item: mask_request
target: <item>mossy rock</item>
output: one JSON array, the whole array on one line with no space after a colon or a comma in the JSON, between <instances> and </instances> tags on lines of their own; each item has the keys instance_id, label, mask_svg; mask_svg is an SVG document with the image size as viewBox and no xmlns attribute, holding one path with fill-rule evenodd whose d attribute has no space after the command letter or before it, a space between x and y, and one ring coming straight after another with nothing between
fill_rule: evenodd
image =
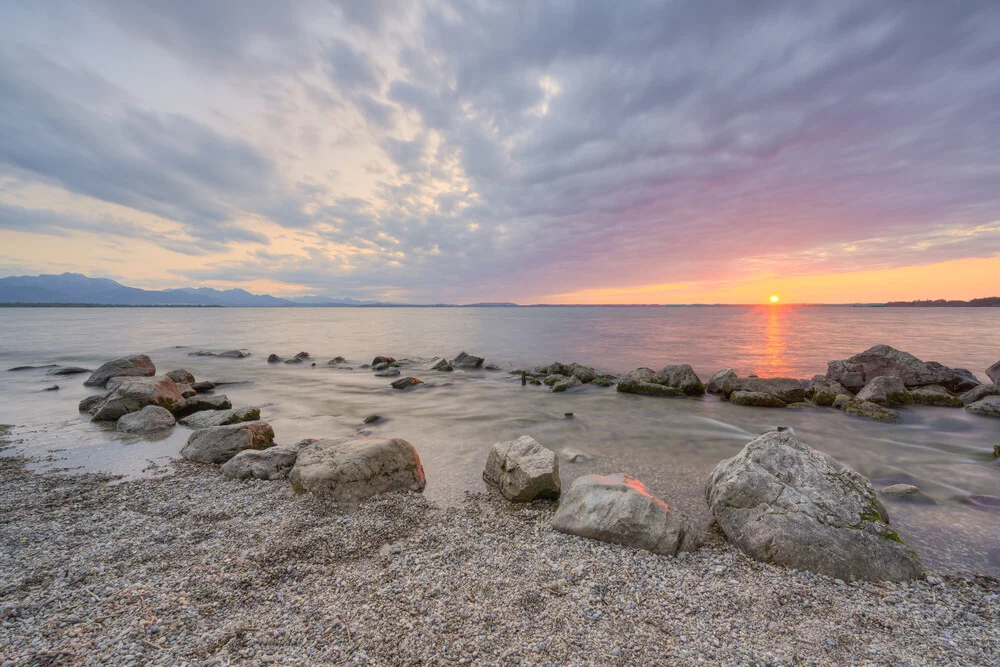
<instances>
[{"instance_id":1,"label":"mossy rock","mask_svg":"<svg viewBox=\"0 0 1000 667\"><path fill-rule=\"evenodd\" d=\"M784 408L788 405L786 403L773 395L761 392L739 390L731 393L729 397L730 402L739 405L755 407Z\"/></svg>"},{"instance_id":2,"label":"mossy rock","mask_svg":"<svg viewBox=\"0 0 1000 667\"><path fill-rule=\"evenodd\" d=\"M844 413L885 423L895 423L899 421L900 413L872 402L855 398L850 400L841 408Z\"/></svg>"},{"instance_id":3,"label":"mossy rock","mask_svg":"<svg viewBox=\"0 0 1000 667\"><path fill-rule=\"evenodd\" d=\"M623 393L629 393L647 396L666 397L676 397L685 395L681 389L662 385L654 383L634 380L623 380L617 384L617 391Z\"/></svg>"}]
</instances>

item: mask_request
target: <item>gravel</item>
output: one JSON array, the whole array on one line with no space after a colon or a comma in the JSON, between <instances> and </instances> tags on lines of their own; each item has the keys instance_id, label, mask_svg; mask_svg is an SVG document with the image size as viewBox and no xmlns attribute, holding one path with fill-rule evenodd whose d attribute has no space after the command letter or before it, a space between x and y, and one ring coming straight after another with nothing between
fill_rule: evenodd
<instances>
[{"instance_id":1,"label":"gravel","mask_svg":"<svg viewBox=\"0 0 1000 667\"><path fill-rule=\"evenodd\" d=\"M716 534L703 549L672 558L557 533L548 525L556 505L545 501L517 507L489 494L468 494L458 507L438 508L418 495L392 494L369 500L353 513L291 491L287 482L225 481L216 467L177 460L171 476L123 482L103 475L36 474L26 470L23 457L0 457L0 665L194 665L326 663L360 665L545 665L784 664L788 663L924 665L928 664L1000 665L1000 583L985 577L932 576L911 584L850 583L750 561Z\"/></svg>"}]
</instances>

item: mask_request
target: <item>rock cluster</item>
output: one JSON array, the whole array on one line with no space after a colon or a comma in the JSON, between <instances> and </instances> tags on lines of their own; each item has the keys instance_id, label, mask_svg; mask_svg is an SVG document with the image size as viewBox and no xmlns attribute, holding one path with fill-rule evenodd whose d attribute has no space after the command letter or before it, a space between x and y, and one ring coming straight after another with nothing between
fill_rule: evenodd
<instances>
[{"instance_id":1,"label":"rock cluster","mask_svg":"<svg viewBox=\"0 0 1000 667\"><path fill-rule=\"evenodd\" d=\"M644 366L628 373L618 382L617 392L630 393L651 396L702 396L705 392L705 386L689 364L663 366L658 372Z\"/></svg>"}]
</instances>

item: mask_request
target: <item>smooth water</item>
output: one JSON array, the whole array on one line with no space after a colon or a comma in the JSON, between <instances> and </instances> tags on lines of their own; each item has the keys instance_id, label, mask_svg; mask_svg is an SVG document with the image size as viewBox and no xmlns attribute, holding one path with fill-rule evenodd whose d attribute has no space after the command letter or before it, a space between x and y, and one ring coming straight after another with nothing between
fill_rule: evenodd
<instances>
[{"instance_id":1,"label":"smooth water","mask_svg":"<svg viewBox=\"0 0 1000 667\"><path fill-rule=\"evenodd\" d=\"M730 365L742 375L809 377L826 371L826 361L848 357L877 343L887 343L923 358L973 370L985 381L984 369L1000 357L1000 309L910 309L782 306L770 307L364 308L240 309L0 309L0 368L51 363L95 368L105 360L136 352L149 353L161 372L184 367L201 379L235 381L218 389L237 406L258 404L281 442L356 433L366 415L377 413L387 418L367 431L407 439L418 449L427 474L427 496L444 503L458 502L466 490L482 490L481 471L491 443L529 433L553 451L572 446L595 456L591 464L560 463L564 486L581 473L626 471L645 481L657 493L704 525L709 519L703 498L703 482L718 460L734 455L752 437L780 425L792 427L799 438L871 477L876 487L898 482L914 483L934 499L933 505L884 500L894 523L931 569L1000 575L1000 463L991 459L993 444L1000 444L1000 420L974 416L961 409L915 407L904 410L902 424L886 425L849 417L831 409L764 409L735 406L710 396L699 399L650 399L592 386L554 395L545 387L524 386L504 372L408 372L434 385L400 393L359 366L378 354L417 360L469 351L505 368L573 360L616 374L639 366L690 363L703 378ZM164 473L166 459L177 455L189 432L184 426L159 439L123 435L76 412L78 400L99 390L82 387L86 375L52 378L43 370L0 373L0 423L15 424L21 451L35 458L37 469L103 470L128 475ZM254 356L240 360L188 356L195 349L223 350L247 348ZM265 363L269 352L289 357L300 351L310 352L318 366ZM326 367L327 359L345 356L354 370ZM55 382L60 391L40 391Z\"/></svg>"}]
</instances>

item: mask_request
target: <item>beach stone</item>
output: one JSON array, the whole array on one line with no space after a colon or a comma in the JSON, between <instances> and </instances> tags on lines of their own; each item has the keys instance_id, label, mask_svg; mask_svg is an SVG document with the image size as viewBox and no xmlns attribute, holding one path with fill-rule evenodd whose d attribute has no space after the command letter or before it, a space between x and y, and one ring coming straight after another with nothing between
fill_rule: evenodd
<instances>
[{"instance_id":1,"label":"beach stone","mask_svg":"<svg viewBox=\"0 0 1000 667\"><path fill-rule=\"evenodd\" d=\"M182 400L169 407L169 408L176 418L186 417L197 412L208 410L226 410L232 408L232 404L226 395L199 395L201 394Z\"/></svg>"},{"instance_id":2,"label":"beach stone","mask_svg":"<svg viewBox=\"0 0 1000 667\"><path fill-rule=\"evenodd\" d=\"M584 383L578 376L574 375L556 382L551 387L551 392L563 392L569 389L584 385Z\"/></svg>"},{"instance_id":3,"label":"beach stone","mask_svg":"<svg viewBox=\"0 0 1000 667\"><path fill-rule=\"evenodd\" d=\"M155 375L155 366L148 356L141 354L136 354L106 362L93 372L84 383L85 386L105 386L110 379L117 376L148 377Z\"/></svg>"},{"instance_id":4,"label":"beach stone","mask_svg":"<svg viewBox=\"0 0 1000 667\"><path fill-rule=\"evenodd\" d=\"M702 396L705 392L705 386L689 364L681 364L679 365L669 365L665 366L655 374L655 382L666 386L678 388L685 394L691 396Z\"/></svg>"},{"instance_id":5,"label":"beach stone","mask_svg":"<svg viewBox=\"0 0 1000 667\"><path fill-rule=\"evenodd\" d=\"M815 375L806 390L806 396L818 406L832 406L837 397L841 395L852 396L852 393L838 382L829 378L824 375Z\"/></svg>"},{"instance_id":6,"label":"beach stone","mask_svg":"<svg viewBox=\"0 0 1000 667\"><path fill-rule=\"evenodd\" d=\"M192 389L199 393L206 392L214 390L216 386L215 383L208 381L198 381L191 385Z\"/></svg>"},{"instance_id":7,"label":"beach stone","mask_svg":"<svg viewBox=\"0 0 1000 667\"><path fill-rule=\"evenodd\" d=\"M1000 396L989 396L966 406L965 409L970 412L983 416L996 417L1000 417Z\"/></svg>"},{"instance_id":8,"label":"beach stone","mask_svg":"<svg viewBox=\"0 0 1000 667\"><path fill-rule=\"evenodd\" d=\"M786 407L786 403L777 397L769 393L754 391L738 390L732 392L729 397L730 402L739 405L755 407L762 407L781 408Z\"/></svg>"},{"instance_id":9,"label":"beach stone","mask_svg":"<svg viewBox=\"0 0 1000 667\"><path fill-rule=\"evenodd\" d=\"M560 453L569 463L583 463L592 461L593 457L586 453L576 448L564 448Z\"/></svg>"},{"instance_id":10,"label":"beach stone","mask_svg":"<svg viewBox=\"0 0 1000 667\"><path fill-rule=\"evenodd\" d=\"M411 444L399 438L374 438L351 436L343 438L321 439L300 450L290 476L294 489L332 498L337 502L354 504L377 494L399 491L421 492L425 485L424 473L419 456Z\"/></svg>"},{"instance_id":11,"label":"beach stone","mask_svg":"<svg viewBox=\"0 0 1000 667\"><path fill-rule=\"evenodd\" d=\"M685 532L684 522L680 516L670 510L666 503L652 495L640 481L622 473L608 475L587 475L576 480L562 499L552 521L552 527L560 532L641 549L664 555L675 555L680 548Z\"/></svg>"},{"instance_id":12,"label":"beach stone","mask_svg":"<svg viewBox=\"0 0 1000 667\"><path fill-rule=\"evenodd\" d=\"M391 382L391 388L399 390L404 390L417 385L422 384L422 381L416 378L407 376Z\"/></svg>"},{"instance_id":13,"label":"beach stone","mask_svg":"<svg viewBox=\"0 0 1000 667\"><path fill-rule=\"evenodd\" d=\"M937 384L954 393L962 393L970 390L981 384L979 380L970 370L961 368L951 368L937 362L931 361L925 362L928 367L938 372L939 375Z\"/></svg>"},{"instance_id":14,"label":"beach stone","mask_svg":"<svg viewBox=\"0 0 1000 667\"><path fill-rule=\"evenodd\" d=\"M284 359L278 355L271 353L267 359L267 363L280 363L284 361Z\"/></svg>"},{"instance_id":15,"label":"beach stone","mask_svg":"<svg viewBox=\"0 0 1000 667\"><path fill-rule=\"evenodd\" d=\"M184 400L179 392L175 383L169 377L163 376L156 378L132 377L126 379L106 396L93 412L92 421L116 421L121 417L132 412L136 412L149 405L157 405L168 409Z\"/></svg>"},{"instance_id":16,"label":"beach stone","mask_svg":"<svg viewBox=\"0 0 1000 667\"><path fill-rule=\"evenodd\" d=\"M879 344L846 360L834 361L829 362L827 376L854 392L858 392L872 379L881 376L900 378L906 388L936 384L940 384L943 380L947 382L952 375L928 365L916 357L887 345Z\"/></svg>"},{"instance_id":17,"label":"beach stone","mask_svg":"<svg viewBox=\"0 0 1000 667\"><path fill-rule=\"evenodd\" d=\"M590 383L596 379L598 375L595 369L590 367L585 366L576 362L574 362L565 368L566 373L580 380L581 383Z\"/></svg>"},{"instance_id":18,"label":"beach stone","mask_svg":"<svg viewBox=\"0 0 1000 667\"><path fill-rule=\"evenodd\" d=\"M149 405L136 412L127 414L118 419L116 429L121 432L132 434L150 434L168 430L174 426L176 422L174 416L165 408L154 405Z\"/></svg>"},{"instance_id":19,"label":"beach stone","mask_svg":"<svg viewBox=\"0 0 1000 667\"><path fill-rule=\"evenodd\" d=\"M996 396L1000 395L1000 387L994 384L986 384L984 383L969 391L964 393L960 397L964 405L969 405L989 396Z\"/></svg>"},{"instance_id":20,"label":"beach stone","mask_svg":"<svg viewBox=\"0 0 1000 667\"><path fill-rule=\"evenodd\" d=\"M234 457L238 452L249 449L263 450L272 445L274 436L273 428L264 421L250 421L231 425L210 427L193 432L181 452L181 456L189 460L205 463L222 464Z\"/></svg>"},{"instance_id":21,"label":"beach stone","mask_svg":"<svg viewBox=\"0 0 1000 667\"><path fill-rule=\"evenodd\" d=\"M543 447L532 437L525 435L515 440L495 443L491 448L483 474L483 479L489 484L497 487L506 498L515 502L530 502L537 499L557 499L562 491L558 468L558 458L554 452Z\"/></svg>"},{"instance_id":22,"label":"beach stone","mask_svg":"<svg viewBox=\"0 0 1000 667\"><path fill-rule=\"evenodd\" d=\"M477 369L482 366L485 360L483 357L474 356L462 351L455 358L451 360L451 366L455 369L461 369L466 370Z\"/></svg>"},{"instance_id":23,"label":"beach stone","mask_svg":"<svg viewBox=\"0 0 1000 667\"><path fill-rule=\"evenodd\" d=\"M728 397L731 393L739 388L739 378L732 368L728 368L716 372L710 379L706 386L706 392L713 394L720 394Z\"/></svg>"},{"instance_id":24,"label":"beach stone","mask_svg":"<svg viewBox=\"0 0 1000 667\"><path fill-rule=\"evenodd\" d=\"M750 377L738 380L737 390L768 394L787 404L791 403L804 402L807 397L806 390L801 381L793 378L769 378Z\"/></svg>"},{"instance_id":25,"label":"beach stone","mask_svg":"<svg viewBox=\"0 0 1000 667\"><path fill-rule=\"evenodd\" d=\"M208 410L196 412L186 417L179 419L178 423L193 429L199 429L260 420L260 410L256 407L243 407L236 409Z\"/></svg>"},{"instance_id":26,"label":"beach stone","mask_svg":"<svg viewBox=\"0 0 1000 667\"><path fill-rule=\"evenodd\" d=\"M956 396L940 385L929 385L912 389L909 393L914 403L923 405L947 407L960 408L964 406L962 399Z\"/></svg>"},{"instance_id":27,"label":"beach stone","mask_svg":"<svg viewBox=\"0 0 1000 667\"><path fill-rule=\"evenodd\" d=\"M879 405L902 404L908 404L913 403L913 398L900 378L889 376L879 376L871 379L857 394L857 399L863 401L870 401Z\"/></svg>"},{"instance_id":28,"label":"beach stone","mask_svg":"<svg viewBox=\"0 0 1000 667\"><path fill-rule=\"evenodd\" d=\"M706 484L706 498L713 515L728 539L749 556L761 561L812 571L842 580L903 581L923 577L919 556L902 541L889 524L889 518L867 478L825 454L813 450L787 432L773 432L762 435L748 443L739 454L718 464Z\"/></svg>"},{"instance_id":29,"label":"beach stone","mask_svg":"<svg viewBox=\"0 0 1000 667\"><path fill-rule=\"evenodd\" d=\"M81 400L78 407L80 412L92 413L104 400L105 396L101 395L92 395Z\"/></svg>"},{"instance_id":30,"label":"beach stone","mask_svg":"<svg viewBox=\"0 0 1000 667\"><path fill-rule=\"evenodd\" d=\"M662 385L656 381L656 374L651 368L641 367L625 374L618 383L617 391L623 393L630 393L648 396L659 396L663 397L684 396L684 391L678 388Z\"/></svg>"},{"instance_id":31,"label":"beach stone","mask_svg":"<svg viewBox=\"0 0 1000 667\"><path fill-rule=\"evenodd\" d=\"M196 382L195 375L184 369L176 369L178 370L173 370L167 373L166 376L171 378L176 384L186 384L190 385Z\"/></svg>"},{"instance_id":32,"label":"beach stone","mask_svg":"<svg viewBox=\"0 0 1000 667\"><path fill-rule=\"evenodd\" d=\"M994 385L1000 385L1000 361L998 361L985 370L987 376L992 381Z\"/></svg>"},{"instance_id":33,"label":"beach stone","mask_svg":"<svg viewBox=\"0 0 1000 667\"><path fill-rule=\"evenodd\" d=\"M900 413L896 411L873 402L856 398L850 398L842 402L838 396L838 400L834 405L847 414L886 423L897 423L900 418ZM837 406L838 401L841 405Z\"/></svg>"},{"instance_id":34,"label":"beach stone","mask_svg":"<svg viewBox=\"0 0 1000 667\"><path fill-rule=\"evenodd\" d=\"M278 480L288 478L298 456L299 448L276 446L261 450L248 449L239 452L221 466L222 475L227 479L240 480L252 479L269 480Z\"/></svg>"},{"instance_id":35,"label":"beach stone","mask_svg":"<svg viewBox=\"0 0 1000 667\"><path fill-rule=\"evenodd\" d=\"M46 374L52 376L65 376L86 373L91 373L90 369L79 367L60 367L49 370Z\"/></svg>"},{"instance_id":36,"label":"beach stone","mask_svg":"<svg viewBox=\"0 0 1000 667\"><path fill-rule=\"evenodd\" d=\"M450 372L454 370L452 366L447 359L435 357L435 358L425 364L420 368L423 370L429 370L446 372Z\"/></svg>"}]
</instances>

